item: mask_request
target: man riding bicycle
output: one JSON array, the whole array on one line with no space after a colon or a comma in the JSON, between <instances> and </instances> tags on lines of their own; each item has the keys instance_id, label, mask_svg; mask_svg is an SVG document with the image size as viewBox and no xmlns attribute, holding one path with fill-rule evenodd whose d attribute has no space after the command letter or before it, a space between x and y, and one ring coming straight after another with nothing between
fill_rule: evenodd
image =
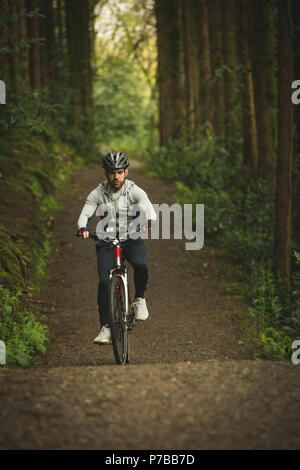
<instances>
[{"instance_id":1,"label":"man riding bicycle","mask_svg":"<svg viewBox=\"0 0 300 470\"><path fill-rule=\"evenodd\" d=\"M98 273L99 277L98 294L98 305L101 331L93 341L97 344L111 344L111 332L109 322L109 306L108 293L109 271L114 268L114 250L113 239L118 238L122 243L124 257L134 268L135 300L132 304L137 320L146 320L149 314L144 296L148 280L148 272L146 250L142 238L132 236L131 222L135 220L130 209L136 206L140 208L143 213L147 226L151 230L151 223L156 220L156 213L146 193L132 181L127 179L129 163L127 155L122 152L112 151L103 157L102 165L106 173L107 180L101 182L98 187L89 194L78 220L78 234L85 239L89 238L88 223L95 211L103 216L105 211L112 214L111 221L115 223L115 231L109 221L105 226L104 231L97 228L97 235L105 232L105 236L101 236L96 246Z\"/></svg>"}]
</instances>

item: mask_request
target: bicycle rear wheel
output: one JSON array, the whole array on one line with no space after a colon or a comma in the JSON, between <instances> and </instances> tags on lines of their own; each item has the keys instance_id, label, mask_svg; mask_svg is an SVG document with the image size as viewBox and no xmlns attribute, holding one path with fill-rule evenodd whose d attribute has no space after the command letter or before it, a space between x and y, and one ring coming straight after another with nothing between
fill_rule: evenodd
<instances>
[{"instance_id":1,"label":"bicycle rear wheel","mask_svg":"<svg viewBox=\"0 0 300 470\"><path fill-rule=\"evenodd\" d=\"M110 283L110 291L109 295L110 305L109 311L110 317L111 334L114 353L116 363L124 365L128 360L128 348L129 344L128 339L128 331L126 319L126 310L125 287L122 278L118 276L113 276Z\"/></svg>"}]
</instances>

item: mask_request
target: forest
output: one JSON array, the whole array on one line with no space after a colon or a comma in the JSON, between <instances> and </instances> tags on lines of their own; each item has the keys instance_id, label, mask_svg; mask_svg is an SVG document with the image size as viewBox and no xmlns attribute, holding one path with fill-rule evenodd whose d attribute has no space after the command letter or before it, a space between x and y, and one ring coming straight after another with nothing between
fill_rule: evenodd
<instances>
[{"instance_id":1,"label":"forest","mask_svg":"<svg viewBox=\"0 0 300 470\"><path fill-rule=\"evenodd\" d=\"M51 230L56 212L61 206L60 193L77 169L99 166L105 150L121 149L145 166L149 174L174 182L179 203L205 204L205 246L214 247L231 282L230 294L245 301L249 305L248 331L251 342L255 344L254 357L275 360L290 360L293 340L300 339L300 109L297 91L300 85L300 28L300 3L296 0L0 0L0 79L2 85L0 99L0 337L7 345L8 365L28 367L37 353L44 353L50 339L48 329L37 319L39 291L47 284L46 270L51 258L52 237Z\"/></svg>"}]
</instances>

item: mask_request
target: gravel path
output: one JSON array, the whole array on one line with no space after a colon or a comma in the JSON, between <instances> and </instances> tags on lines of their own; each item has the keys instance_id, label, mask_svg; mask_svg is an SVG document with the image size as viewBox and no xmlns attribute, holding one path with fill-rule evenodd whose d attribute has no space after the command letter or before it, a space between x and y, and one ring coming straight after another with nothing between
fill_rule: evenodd
<instances>
[{"instance_id":1,"label":"gravel path","mask_svg":"<svg viewBox=\"0 0 300 470\"><path fill-rule=\"evenodd\" d=\"M50 281L40 297L46 303L41 318L55 337L45 357L38 358L36 366L28 370L0 370L0 449L298 449L300 444L299 402L297 398L300 382L300 368L290 363L252 360L250 355L237 342L245 339L241 323L247 313L247 305L228 297L226 291L227 282L217 271L213 250L204 248L198 252L186 251L182 240L146 240L150 278L146 296L150 317L146 322L138 322L132 333L132 363L124 367L115 365L111 346L98 347L91 342L98 332L96 256L94 242L77 239L74 235L77 219L87 194L104 177L99 170L79 171L65 194L68 201L58 215L53 228L55 240L52 263L49 269ZM131 168L129 177L147 191L153 203L175 203L172 183L147 177L137 165Z\"/></svg>"}]
</instances>

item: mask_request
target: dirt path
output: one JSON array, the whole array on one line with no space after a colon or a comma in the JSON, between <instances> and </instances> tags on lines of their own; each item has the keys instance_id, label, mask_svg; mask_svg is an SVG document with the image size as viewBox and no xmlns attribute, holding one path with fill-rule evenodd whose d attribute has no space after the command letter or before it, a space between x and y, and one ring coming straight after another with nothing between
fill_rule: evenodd
<instances>
[{"instance_id":1,"label":"dirt path","mask_svg":"<svg viewBox=\"0 0 300 470\"><path fill-rule=\"evenodd\" d=\"M244 339L240 323L248 307L226 296L226 281L218 275L212 255L205 247L198 252L185 251L183 240L146 241L150 276L146 297L150 315L149 320L136 324L132 336L132 363L125 367L115 366L112 348L95 346L92 342L99 329L96 297L97 291L96 259L94 242L80 240L73 236L80 211L88 192L97 185L102 176L100 171L88 170L78 172L66 195L69 201L58 215L54 228L55 242L53 262L49 271L51 280L42 295L46 308L41 320L47 324L56 338L49 349L47 356L39 359L36 366L29 370L0 371L0 394L1 398L0 421L0 449L210 449L299 448L300 440L299 401L297 397L300 384L300 368L291 364L266 361L256 362L239 346L238 341ZM130 172L129 177L146 190L154 203L174 203L172 185L162 181L148 178L136 165Z\"/></svg>"}]
</instances>

